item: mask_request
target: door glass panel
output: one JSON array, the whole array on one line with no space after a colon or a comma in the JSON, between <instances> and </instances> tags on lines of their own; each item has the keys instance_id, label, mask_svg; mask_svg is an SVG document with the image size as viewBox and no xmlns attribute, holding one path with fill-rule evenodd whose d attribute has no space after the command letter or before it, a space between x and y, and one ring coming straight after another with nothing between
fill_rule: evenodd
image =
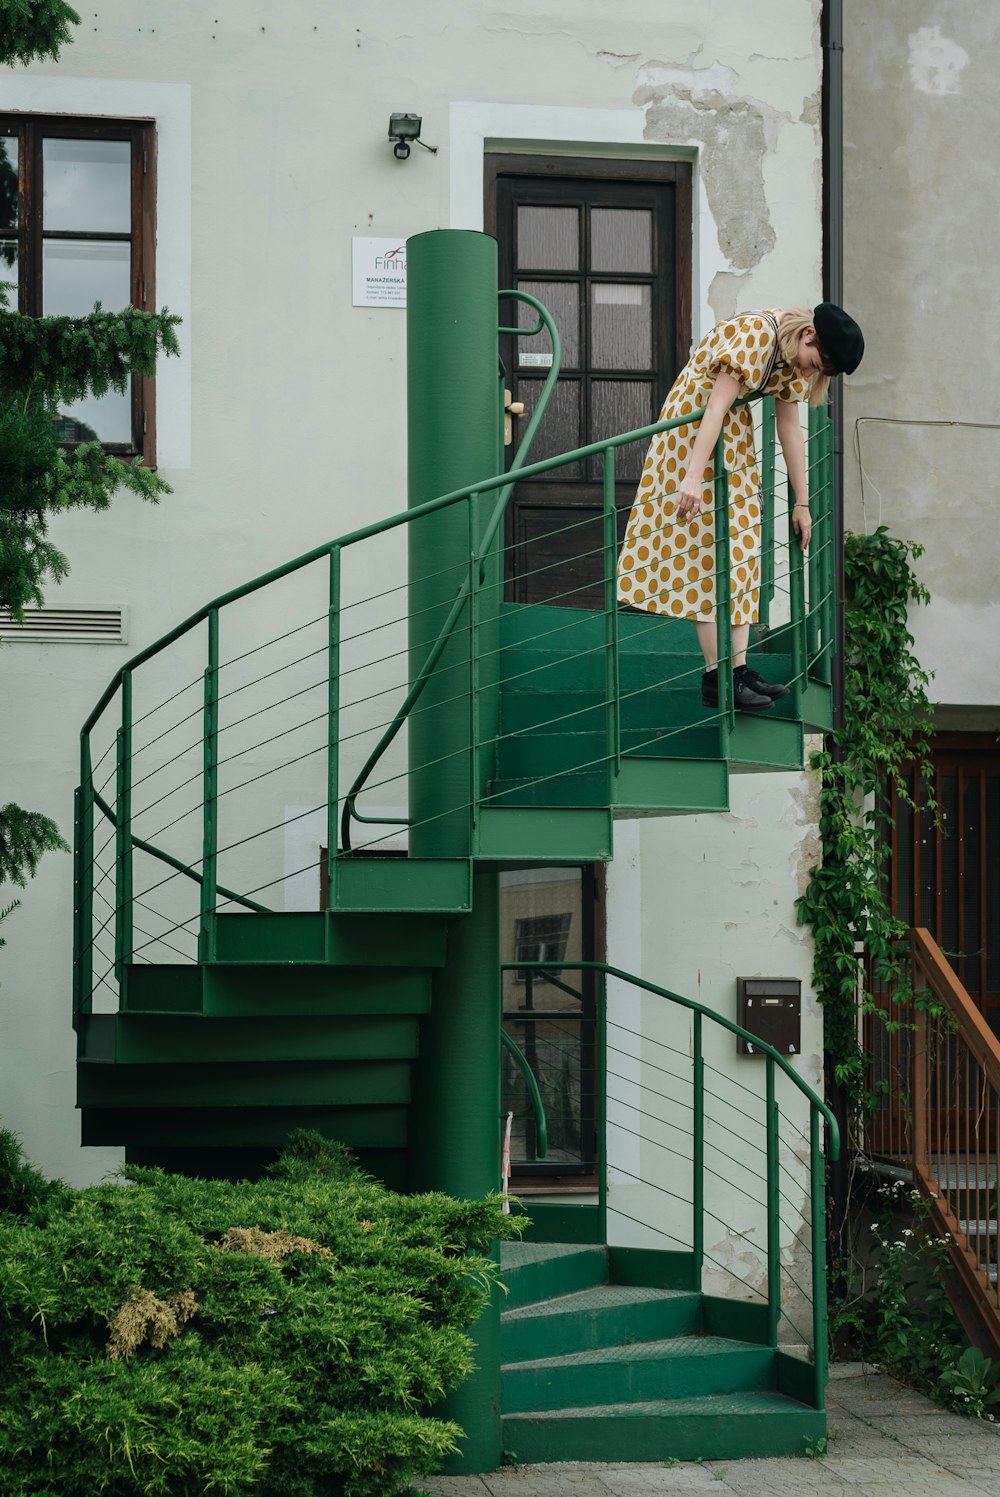
<instances>
[{"instance_id":1,"label":"door glass panel","mask_svg":"<svg viewBox=\"0 0 1000 1497\"><path fill-rule=\"evenodd\" d=\"M594 272L623 273L650 273L652 269L652 213L645 209L619 209L594 207L591 213L591 267Z\"/></svg>"},{"instance_id":2,"label":"door glass panel","mask_svg":"<svg viewBox=\"0 0 1000 1497\"><path fill-rule=\"evenodd\" d=\"M591 286L591 364L593 368L644 371L652 368L651 286L632 283L598 283Z\"/></svg>"},{"instance_id":3,"label":"door glass panel","mask_svg":"<svg viewBox=\"0 0 1000 1497\"><path fill-rule=\"evenodd\" d=\"M535 462L564 453L582 445L582 392L580 383L575 380L558 380L532 444L529 461ZM543 384L543 380L522 377L519 382L519 395L525 406L524 422L529 419L537 404ZM555 469L546 476L553 481L574 479L579 480L582 476L582 464L578 462Z\"/></svg>"},{"instance_id":4,"label":"door glass panel","mask_svg":"<svg viewBox=\"0 0 1000 1497\"><path fill-rule=\"evenodd\" d=\"M580 291L578 283L519 280L517 288L537 298L552 314L560 337L563 368L577 368L580 363ZM533 338L519 338L517 346L517 359L521 367L551 367L551 343L548 333L544 330ZM518 302L518 327L535 327L538 322L538 315L532 307Z\"/></svg>"},{"instance_id":5,"label":"door glass panel","mask_svg":"<svg viewBox=\"0 0 1000 1497\"><path fill-rule=\"evenodd\" d=\"M0 137L0 232L7 230L17 231L18 226L18 144L17 137Z\"/></svg>"},{"instance_id":6,"label":"door glass panel","mask_svg":"<svg viewBox=\"0 0 1000 1497\"><path fill-rule=\"evenodd\" d=\"M538 1161L539 1170L575 1167L579 1173L592 1166L594 1141L593 1002L583 973L560 967L560 961L586 959L582 880L580 868L543 868L501 875L500 896L502 955L505 962L540 961L549 964L542 972L522 967L503 973L504 1028L523 1054L538 1084L546 1119L549 1148L545 1161ZM533 1165L538 1158L534 1113L522 1071L506 1048L503 1053L502 1108L514 1112L511 1154L514 1163Z\"/></svg>"},{"instance_id":7,"label":"door glass panel","mask_svg":"<svg viewBox=\"0 0 1000 1497\"><path fill-rule=\"evenodd\" d=\"M652 386L650 382L594 380L591 391L591 439L595 441L650 424L654 418L652 411ZM640 441L616 449L615 468L616 481L637 481L641 475L644 458L648 443ZM600 478L602 471L602 458L591 459L595 478Z\"/></svg>"},{"instance_id":8,"label":"door glass panel","mask_svg":"<svg viewBox=\"0 0 1000 1497\"><path fill-rule=\"evenodd\" d=\"M129 141L89 140L47 138L43 141L44 229L54 231L129 233L131 229L131 146Z\"/></svg>"},{"instance_id":9,"label":"door glass panel","mask_svg":"<svg viewBox=\"0 0 1000 1497\"><path fill-rule=\"evenodd\" d=\"M517 264L520 269L575 271L579 269L579 209L574 207L537 207L520 205L517 210Z\"/></svg>"}]
</instances>

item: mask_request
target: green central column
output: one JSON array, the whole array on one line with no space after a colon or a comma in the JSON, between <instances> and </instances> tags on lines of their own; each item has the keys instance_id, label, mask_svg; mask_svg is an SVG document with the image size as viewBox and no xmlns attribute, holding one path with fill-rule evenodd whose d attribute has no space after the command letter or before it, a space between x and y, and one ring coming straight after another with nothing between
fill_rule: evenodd
<instances>
[{"instance_id":1,"label":"green central column","mask_svg":"<svg viewBox=\"0 0 1000 1497\"><path fill-rule=\"evenodd\" d=\"M497 259L495 240L481 233L445 230L416 235L407 242L408 436L408 501L410 508L499 472ZM470 611L466 606L407 726L409 762L410 852L415 857L467 857L471 849L471 803L476 791L470 722L471 644ZM478 503L470 536L470 508L463 502L409 525L410 671L412 679L424 663L463 582L485 509L496 501L493 494Z\"/></svg>"},{"instance_id":2,"label":"green central column","mask_svg":"<svg viewBox=\"0 0 1000 1497\"><path fill-rule=\"evenodd\" d=\"M411 507L500 471L496 243L489 236L463 231L435 231L411 238L407 244L408 420L409 502ZM434 978L431 1012L422 1023L415 1101L414 1184L468 1200L499 1188L500 1023L498 874L489 867L474 874L472 911L450 923L446 966ZM411 857L468 858L472 849L473 803L489 756L475 764L472 730L472 637L468 604L408 725ZM422 665L469 569L470 552L496 500L487 494L471 518L467 505L457 505L411 524L409 559L411 680ZM467 1436L448 1469L459 1474L495 1470L501 1459L499 1297L497 1291L474 1328L476 1372L436 1410L461 1425ZM481 721L495 719L496 675L495 623L492 617L479 642L489 659L479 673ZM482 615L496 613L498 572L494 557Z\"/></svg>"}]
</instances>

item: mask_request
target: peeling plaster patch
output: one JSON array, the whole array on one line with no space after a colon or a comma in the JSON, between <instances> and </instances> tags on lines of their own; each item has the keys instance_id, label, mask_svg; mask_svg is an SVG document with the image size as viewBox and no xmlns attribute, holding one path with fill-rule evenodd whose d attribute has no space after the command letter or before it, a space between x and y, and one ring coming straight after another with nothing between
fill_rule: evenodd
<instances>
[{"instance_id":1,"label":"peeling plaster patch","mask_svg":"<svg viewBox=\"0 0 1000 1497\"><path fill-rule=\"evenodd\" d=\"M970 61L969 55L961 46L942 35L940 27L922 27L909 37L909 69L911 81L917 90L932 95L954 94L959 92L959 76Z\"/></svg>"},{"instance_id":2,"label":"peeling plaster patch","mask_svg":"<svg viewBox=\"0 0 1000 1497\"><path fill-rule=\"evenodd\" d=\"M817 90L804 99L801 113L799 119L800 123L816 128L820 128L821 120L821 91Z\"/></svg>"},{"instance_id":3,"label":"peeling plaster patch","mask_svg":"<svg viewBox=\"0 0 1000 1497\"><path fill-rule=\"evenodd\" d=\"M735 96L738 74L718 62L701 70L652 61L639 68L634 102L646 110L645 139L669 144L700 143L703 148L701 167L706 196L717 227L720 248L732 268L745 273L753 269L774 247L776 239L765 196L763 173L764 156L774 151L781 128L791 117L759 100Z\"/></svg>"},{"instance_id":4,"label":"peeling plaster patch","mask_svg":"<svg viewBox=\"0 0 1000 1497\"><path fill-rule=\"evenodd\" d=\"M607 51L597 52L597 60L615 68L621 68L637 62L641 54L637 53L629 54L620 54Z\"/></svg>"},{"instance_id":5,"label":"peeling plaster patch","mask_svg":"<svg viewBox=\"0 0 1000 1497\"><path fill-rule=\"evenodd\" d=\"M743 288L749 277L748 273L739 274L725 271L716 274L712 281L708 298L716 321L723 321L732 317L743 305Z\"/></svg>"}]
</instances>

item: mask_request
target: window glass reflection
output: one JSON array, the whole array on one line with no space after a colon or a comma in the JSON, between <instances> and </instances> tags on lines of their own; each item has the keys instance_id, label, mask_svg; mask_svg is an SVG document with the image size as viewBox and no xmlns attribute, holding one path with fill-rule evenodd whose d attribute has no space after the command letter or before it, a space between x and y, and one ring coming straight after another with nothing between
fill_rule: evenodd
<instances>
[{"instance_id":1,"label":"window glass reflection","mask_svg":"<svg viewBox=\"0 0 1000 1497\"><path fill-rule=\"evenodd\" d=\"M17 231L19 222L18 213L18 142L16 137L0 137L0 233L6 230Z\"/></svg>"},{"instance_id":2,"label":"window glass reflection","mask_svg":"<svg viewBox=\"0 0 1000 1497\"><path fill-rule=\"evenodd\" d=\"M131 395L110 391L99 399L92 396L61 406L56 420L57 438L60 442L79 442L97 439L105 443L131 445L132 437Z\"/></svg>"},{"instance_id":3,"label":"window glass reflection","mask_svg":"<svg viewBox=\"0 0 1000 1497\"><path fill-rule=\"evenodd\" d=\"M8 309L16 311L18 304L19 263L17 239L0 239L0 283L6 284L6 305Z\"/></svg>"},{"instance_id":4,"label":"window glass reflection","mask_svg":"<svg viewBox=\"0 0 1000 1497\"><path fill-rule=\"evenodd\" d=\"M105 311L118 311L130 305L130 245L117 242L58 241L46 241L43 248L43 315L83 316L92 311L95 301L100 301Z\"/></svg>"},{"instance_id":5,"label":"window glass reflection","mask_svg":"<svg viewBox=\"0 0 1000 1497\"><path fill-rule=\"evenodd\" d=\"M43 229L51 231L129 233L131 228L131 146L129 141L46 138L43 142L43 176L44 190Z\"/></svg>"}]
</instances>

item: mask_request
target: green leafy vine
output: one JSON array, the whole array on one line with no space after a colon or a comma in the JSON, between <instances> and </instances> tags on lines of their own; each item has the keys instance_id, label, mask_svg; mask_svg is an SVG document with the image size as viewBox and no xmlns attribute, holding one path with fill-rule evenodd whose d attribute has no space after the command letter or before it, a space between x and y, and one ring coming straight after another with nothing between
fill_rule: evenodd
<instances>
[{"instance_id":1,"label":"green leafy vine","mask_svg":"<svg viewBox=\"0 0 1000 1497\"><path fill-rule=\"evenodd\" d=\"M913 638L907 627L909 606L929 602L929 594L912 569L923 548L897 539L881 526L872 534L845 536L844 722L810 762L821 778L819 828L823 863L812 870L808 890L797 900L798 922L811 926L814 942L814 987L824 1010L824 1043L851 1115L860 1122L878 1102L869 1088L868 1064L858 1033L859 969L857 947L865 948L872 986L893 992L896 1005L903 1009L912 996L909 970L898 944L907 927L893 916L886 889L885 790L892 786L906 800L912 799L906 772L914 763L923 776L930 774L930 705L926 690L930 680L913 653ZM862 1005L872 1006L871 993L862 993Z\"/></svg>"}]
</instances>

